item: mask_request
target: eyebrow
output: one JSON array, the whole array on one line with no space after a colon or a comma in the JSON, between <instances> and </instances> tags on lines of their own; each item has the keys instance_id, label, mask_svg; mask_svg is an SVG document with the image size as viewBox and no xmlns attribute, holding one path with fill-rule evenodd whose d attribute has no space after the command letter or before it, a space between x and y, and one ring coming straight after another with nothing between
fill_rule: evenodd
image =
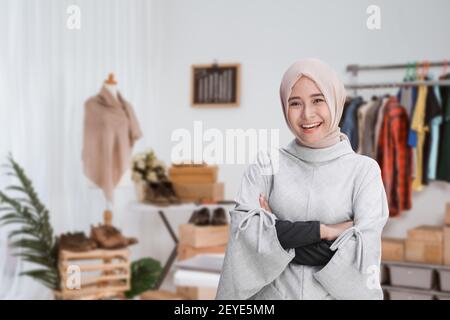
<instances>
[{"instance_id":1,"label":"eyebrow","mask_svg":"<svg viewBox=\"0 0 450 320\"><path fill-rule=\"evenodd\" d=\"M314 93L316 94L312 94L311 93L310 98L315 97L319 97L319 96L323 97L325 96L321 93ZM300 99L300 97L298 96L292 96L294 97L290 97L288 100L288 102L294 99Z\"/></svg>"}]
</instances>

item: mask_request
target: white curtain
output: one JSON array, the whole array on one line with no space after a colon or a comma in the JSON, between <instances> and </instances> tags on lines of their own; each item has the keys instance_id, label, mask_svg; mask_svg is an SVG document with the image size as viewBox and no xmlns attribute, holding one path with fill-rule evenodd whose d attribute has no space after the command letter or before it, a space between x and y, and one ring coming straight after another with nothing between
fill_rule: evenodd
<instances>
[{"instance_id":1,"label":"white curtain","mask_svg":"<svg viewBox=\"0 0 450 320\"><path fill-rule=\"evenodd\" d=\"M0 163L5 163L9 151L25 169L41 199L51 212L51 220L56 234L68 231L80 230L88 233L90 225L101 221L105 202L100 191L91 187L82 173L81 159L83 106L86 99L98 92L109 72L114 72L118 81L119 89L134 107L145 136L135 145L135 151L152 144L155 98L159 60L157 20L154 7L156 2L144 0L0 0ZM51 291L28 277L18 276L21 270L31 267L13 256L6 237L8 229L0 226L0 299L44 299L53 297ZM139 229L139 221L127 225L127 204L134 195L131 181L115 191L114 221L125 232L135 236ZM77 5L81 11L81 30L71 30L66 27L68 16L67 9L70 5ZM2 189L12 181L0 174L0 185Z\"/></svg>"}]
</instances>

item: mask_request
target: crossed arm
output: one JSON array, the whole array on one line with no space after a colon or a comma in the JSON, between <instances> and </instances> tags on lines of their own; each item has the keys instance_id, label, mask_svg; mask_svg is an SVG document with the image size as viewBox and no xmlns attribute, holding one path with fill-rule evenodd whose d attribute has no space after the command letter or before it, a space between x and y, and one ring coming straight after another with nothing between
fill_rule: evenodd
<instances>
[{"instance_id":1,"label":"crossed arm","mask_svg":"<svg viewBox=\"0 0 450 320\"><path fill-rule=\"evenodd\" d=\"M332 225L328 225L322 224L318 221L297 221L293 222L286 220L277 220L275 225L279 242L285 250L295 248L295 256L291 263L313 266L326 265L331 259L335 252L329 249L338 236L347 229L353 226L353 222L349 221ZM260 195L259 201L262 208L270 212L272 212L264 196Z\"/></svg>"}]
</instances>

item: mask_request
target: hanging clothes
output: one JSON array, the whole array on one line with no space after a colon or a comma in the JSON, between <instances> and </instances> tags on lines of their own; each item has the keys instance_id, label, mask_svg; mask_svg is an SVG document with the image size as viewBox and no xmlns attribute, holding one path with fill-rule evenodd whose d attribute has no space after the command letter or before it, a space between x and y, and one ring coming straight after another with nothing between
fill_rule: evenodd
<instances>
[{"instance_id":1,"label":"hanging clothes","mask_svg":"<svg viewBox=\"0 0 450 320\"><path fill-rule=\"evenodd\" d=\"M416 157L415 168L415 175L412 186L413 191L421 191L423 188L423 150L425 139L425 130L427 130L424 123L425 119L426 101L428 90L427 86L421 85L418 89L418 94L415 108L411 124L411 129L416 133L417 137L417 142L415 150Z\"/></svg>"},{"instance_id":2,"label":"hanging clothes","mask_svg":"<svg viewBox=\"0 0 450 320\"><path fill-rule=\"evenodd\" d=\"M427 92L425 112L424 127L424 139L423 154L422 177L422 185L428 185L430 179L428 174L431 152L432 138L431 133L432 120L436 117L441 115L441 108L439 104L438 100L435 94L435 90L431 87L429 87ZM430 81L430 78L425 79Z\"/></svg>"},{"instance_id":3,"label":"hanging clothes","mask_svg":"<svg viewBox=\"0 0 450 320\"><path fill-rule=\"evenodd\" d=\"M399 105L397 97L390 97L385 106L378 144L377 160L381 168L382 177L388 200L390 216L398 216L403 210L409 210L412 206L411 177L410 173L411 157L411 150L407 143L408 131L409 129L407 113L404 107Z\"/></svg>"},{"instance_id":4,"label":"hanging clothes","mask_svg":"<svg viewBox=\"0 0 450 320\"><path fill-rule=\"evenodd\" d=\"M440 141L438 160L438 166L436 178L439 180L450 182L450 87L440 86L440 94L442 101L442 109L443 121L441 126L440 135ZM440 78L443 79L450 79L450 74L446 74L448 75Z\"/></svg>"},{"instance_id":5,"label":"hanging clothes","mask_svg":"<svg viewBox=\"0 0 450 320\"><path fill-rule=\"evenodd\" d=\"M364 121L364 128L362 132L362 141L360 144L361 148L360 153L364 155L368 156L376 160L375 139L375 125L379 109L382 103L382 97L374 96L369 107L365 114Z\"/></svg>"},{"instance_id":6,"label":"hanging clothes","mask_svg":"<svg viewBox=\"0 0 450 320\"><path fill-rule=\"evenodd\" d=\"M357 113L357 117L358 137L358 144L356 152L360 154L362 154L362 150L364 143L364 133L363 135L365 128L365 120L367 112L371 106L372 105L372 101L368 101L370 102L365 102L358 108Z\"/></svg>"},{"instance_id":7,"label":"hanging clothes","mask_svg":"<svg viewBox=\"0 0 450 320\"><path fill-rule=\"evenodd\" d=\"M389 101L390 97L383 97L382 102L377 114L377 117L375 125L375 129L374 140L375 138L374 144L376 152L375 153L376 159L378 159L378 147L380 134L384 116L384 111L388 101Z\"/></svg>"},{"instance_id":8,"label":"hanging clothes","mask_svg":"<svg viewBox=\"0 0 450 320\"><path fill-rule=\"evenodd\" d=\"M346 134L351 144L353 150L357 150L358 144L358 134L357 115L357 111L360 106L364 103L363 97L357 97L352 100L346 111L345 117L342 128L342 132Z\"/></svg>"}]
</instances>

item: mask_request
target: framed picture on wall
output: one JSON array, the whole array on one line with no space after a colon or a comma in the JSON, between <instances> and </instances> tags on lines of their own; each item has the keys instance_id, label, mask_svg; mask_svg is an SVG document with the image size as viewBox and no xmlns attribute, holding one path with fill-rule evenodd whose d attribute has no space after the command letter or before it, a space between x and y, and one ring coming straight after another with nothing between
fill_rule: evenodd
<instances>
[{"instance_id":1,"label":"framed picture on wall","mask_svg":"<svg viewBox=\"0 0 450 320\"><path fill-rule=\"evenodd\" d=\"M240 64L211 64L209 65L193 65L192 68L191 91L191 103L192 107L208 108L223 107L237 107L240 103Z\"/></svg>"}]
</instances>

